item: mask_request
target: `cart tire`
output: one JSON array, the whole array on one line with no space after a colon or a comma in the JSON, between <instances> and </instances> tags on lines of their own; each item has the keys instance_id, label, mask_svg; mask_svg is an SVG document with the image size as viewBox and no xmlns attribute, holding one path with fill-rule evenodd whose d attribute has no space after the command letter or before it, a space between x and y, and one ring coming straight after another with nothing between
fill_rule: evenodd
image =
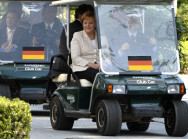
<instances>
[{"instance_id":1,"label":"cart tire","mask_svg":"<svg viewBox=\"0 0 188 139\"><path fill-rule=\"evenodd\" d=\"M120 132L122 123L122 114L120 106L118 101L116 100L102 100L98 103L96 111L96 121L99 133L105 136L114 136L118 134Z\"/></svg>"},{"instance_id":2,"label":"cart tire","mask_svg":"<svg viewBox=\"0 0 188 139\"><path fill-rule=\"evenodd\" d=\"M172 103L167 107L166 112L165 119L164 117L165 122L165 126L167 134L170 136L182 137L186 135L188 131L188 106L186 102L180 101L172 101Z\"/></svg>"},{"instance_id":3,"label":"cart tire","mask_svg":"<svg viewBox=\"0 0 188 139\"><path fill-rule=\"evenodd\" d=\"M147 130L149 128L150 122L127 122L127 126L130 131L138 131L143 132Z\"/></svg>"},{"instance_id":4,"label":"cart tire","mask_svg":"<svg viewBox=\"0 0 188 139\"><path fill-rule=\"evenodd\" d=\"M64 116L64 110L58 97L56 95L52 100L51 106L50 109L50 118L51 124L53 129L58 130L71 130L73 126L74 122L74 119L73 118L69 118Z\"/></svg>"},{"instance_id":5,"label":"cart tire","mask_svg":"<svg viewBox=\"0 0 188 139\"><path fill-rule=\"evenodd\" d=\"M0 84L0 96L5 96L7 98L11 99L11 94L10 87L6 84Z\"/></svg>"}]
</instances>

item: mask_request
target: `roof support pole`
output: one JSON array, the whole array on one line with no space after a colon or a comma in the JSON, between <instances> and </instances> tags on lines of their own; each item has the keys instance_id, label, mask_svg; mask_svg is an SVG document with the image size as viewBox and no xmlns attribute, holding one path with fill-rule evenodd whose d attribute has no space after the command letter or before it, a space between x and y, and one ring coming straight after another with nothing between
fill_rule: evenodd
<instances>
[{"instance_id":1,"label":"roof support pole","mask_svg":"<svg viewBox=\"0 0 188 139\"><path fill-rule=\"evenodd\" d=\"M69 31L70 17L70 6L71 5L67 4L67 33L66 31L67 39L67 51L68 49L70 53L69 41L70 37L69 39Z\"/></svg>"}]
</instances>

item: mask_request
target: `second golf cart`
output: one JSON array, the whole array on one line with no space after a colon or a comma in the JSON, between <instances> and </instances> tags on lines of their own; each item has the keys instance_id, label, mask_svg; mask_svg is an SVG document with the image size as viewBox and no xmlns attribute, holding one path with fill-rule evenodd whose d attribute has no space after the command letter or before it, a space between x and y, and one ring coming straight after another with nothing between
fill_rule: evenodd
<instances>
[{"instance_id":1,"label":"second golf cart","mask_svg":"<svg viewBox=\"0 0 188 139\"><path fill-rule=\"evenodd\" d=\"M95 0L71 0L67 1L61 1L53 2L51 6L67 6L68 11L71 6L76 6L85 3L94 4L96 17L100 60L101 70L96 76L93 85L83 79L79 80L74 76L74 73L66 75L64 73L52 81L61 83L50 98L50 118L53 129L60 130L71 130L76 119L83 118L91 118L97 125L99 133L106 136L119 134L121 129L122 123L126 122L127 126L130 131L146 131L153 120L152 119L157 117L164 118L166 131L169 136L186 136L188 129L188 107L186 103L180 100L186 92L184 84L178 76L179 68L179 60L174 12L173 6L171 0ZM129 28L137 23L136 30L136 35L137 39L132 42L128 40ZM71 81L71 76L75 77L75 81ZM68 81L61 79L66 76Z\"/></svg>"}]
</instances>

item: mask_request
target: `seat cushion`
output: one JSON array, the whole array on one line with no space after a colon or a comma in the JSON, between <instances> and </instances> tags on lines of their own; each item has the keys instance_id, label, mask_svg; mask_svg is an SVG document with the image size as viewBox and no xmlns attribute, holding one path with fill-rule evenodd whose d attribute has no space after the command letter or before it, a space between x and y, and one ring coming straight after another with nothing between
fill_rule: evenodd
<instances>
[{"instance_id":1,"label":"seat cushion","mask_svg":"<svg viewBox=\"0 0 188 139\"><path fill-rule=\"evenodd\" d=\"M59 74L61 75L57 76L51 80L53 81L51 82L63 82L67 81L67 78L68 74Z\"/></svg>"},{"instance_id":2,"label":"seat cushion","mask_svg":"<svg viewBox=\"0 0 188 139\"><path fill-rule=\"evenodd\" d=\"M80 79L80 83L82 87L92 87L92 83L89 81L85 79Z\"/></svg>"},{"instance_id":3,"label":"seat cushion","mask_svg":"<svg viewBox=\"0 0 188 139\"><path fill-rule=\"evenodd\" d=\"M67 81L67 78L68 74L60 74L60 75L52 79L52 82L58 82L59 83ZM80 83L82 87L91 87L92 85L93 84L89 81L85 79L80 79ZM71 74L71 81L75 81L72 76Z\"/></svg>"}]
</instances>

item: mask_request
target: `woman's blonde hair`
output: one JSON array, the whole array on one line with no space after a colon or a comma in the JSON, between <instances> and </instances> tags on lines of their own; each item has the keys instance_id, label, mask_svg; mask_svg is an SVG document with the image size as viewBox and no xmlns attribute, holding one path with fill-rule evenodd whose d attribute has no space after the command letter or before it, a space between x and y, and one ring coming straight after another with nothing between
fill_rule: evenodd
<instances>
[{"instance_id":1,"label":"woman's blonde hair","mask_svg":"<svg viewBox=\"0 0 188 139\"><path fill-rule=\"evenodd\" d=\"M87 18L94 18L94 22L95 20L95 16L94 12L90 11L88 11L84 13L81 18L82 22Z\"/></svg>"}]
</instances>

